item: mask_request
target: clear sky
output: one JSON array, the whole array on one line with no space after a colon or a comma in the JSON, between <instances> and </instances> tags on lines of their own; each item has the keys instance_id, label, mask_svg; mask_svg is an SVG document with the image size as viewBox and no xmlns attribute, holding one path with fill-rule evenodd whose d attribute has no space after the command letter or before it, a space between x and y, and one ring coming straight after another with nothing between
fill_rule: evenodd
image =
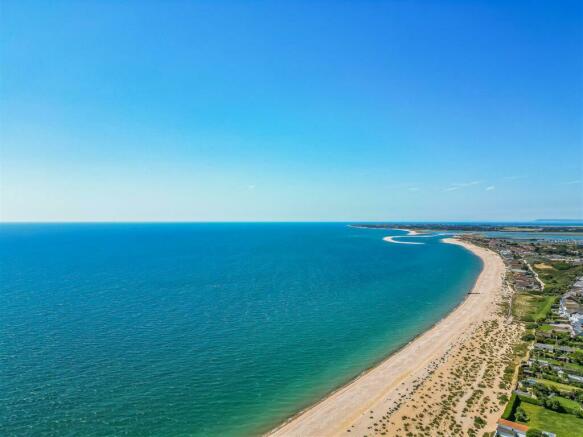
<instances>
[{"instance_id":1,"label":"clear sky","mask_svg":"<svg viewBox=\"0 0 583 437\"><path fill-rule=\"evenodd\" d=\"M583 2L578 1L271 1L44 1L2 0L0 16L0 183L0 218L5 221L332 220L518 220L583 217Z\"/></svg>"}]
</instances>

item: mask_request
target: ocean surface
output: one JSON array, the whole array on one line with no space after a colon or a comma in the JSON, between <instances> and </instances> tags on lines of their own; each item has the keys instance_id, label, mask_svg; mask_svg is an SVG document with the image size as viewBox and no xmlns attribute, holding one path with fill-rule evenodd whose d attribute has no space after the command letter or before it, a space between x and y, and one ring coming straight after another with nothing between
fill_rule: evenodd
<instances>
[{"instance_id":1,"label":"ocean surface","mask_svg":"<svg viewBox=\"0 0 583 437\"><path fill-rule=\"evenodd\" d=\"M207 435L236 436L260 434L344 384L432 325L456 306L471 287L481 268L481 261L463 248L439 242L439 237L418 239L423 245L390 244L381 238L405 232L351 228L343 224L279 224L5 224L0 227L0 436L164 436Z\"/></svg>"}]
</instances>

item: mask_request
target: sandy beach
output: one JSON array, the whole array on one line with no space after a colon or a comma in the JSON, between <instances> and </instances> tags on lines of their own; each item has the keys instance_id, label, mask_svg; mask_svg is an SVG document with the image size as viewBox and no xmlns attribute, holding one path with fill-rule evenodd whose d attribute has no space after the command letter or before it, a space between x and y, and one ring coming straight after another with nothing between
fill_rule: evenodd
<instances>
[{"instance_id":1,"label":"sandy beach","mask_svg":"<svg viewBox=\"0 0 583 437\"><path fill-rule=\"evenodd\" d=\"M401 229L397 228L394 230L398 230L402 231L407 232L407 235L395 236L388 236L383 238L383 240L390 243L403 244L418 245L424 243L418 242L412 242L398 241L394 238L410 237L419 235L419 232L413 230Z\"/></svg>"},{"instance_id":2,"label":"sandy beach","mask_svg":"<svg viewBox=\"0 0 583 437\"><path fill-rule=\"evenodd\" d=\"M384 237L383 240L390 243L403 244L418 245L423 244L425 243L417 242L411 242L399 241L394 238L410 237L409 236L411 235L406 235L408 236L394 236Z\"/></svg>"},{"instance_id":3,"label":"sandy beach","mask_svg":"<svg viewBox=\"0 0 583 437\"><path fill-rule=\"evenodd\" d=\"M395 228L395 230L399 230L402 231L407 232L407 235L410 236L419 235L420 233L418 231L406 229Z\"/></svg>"},{"instance_id":4,"label":"sandy beach","mask_svg":"<svg viewBox=\"0 0 583 437\"><path fill-rule=\"evenodd\" d=\"M504 405L498 399L510 391L499 387L504 367L495 363L508 359L509 351L521 332L505 320L498 305L508 292L503 285L505 267L500 257L492 251L450 237L443 242L464 246L483 260L483 268L473 288L464 301L446 317L386 360L271 432L272 436L405 435L410 432L414 435L464 435L471 429L493 430ZM481 418L476 425L476 416Z\"/></svg>"}]
</instances>

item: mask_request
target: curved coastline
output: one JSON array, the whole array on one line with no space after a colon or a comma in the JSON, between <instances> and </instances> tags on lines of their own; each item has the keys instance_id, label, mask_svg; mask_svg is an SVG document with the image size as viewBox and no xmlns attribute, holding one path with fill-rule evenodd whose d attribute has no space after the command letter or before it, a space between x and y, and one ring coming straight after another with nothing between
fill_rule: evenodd
<instances>
[{"instance_id":1,"label":"curved coastline","mask_svg":"<svg viewBox=\"0 0 583 437\"><path fill-rule=\"evenodd\" d=\"M397 401L397 389L404 390L412 389L418 380L427 376L430 369L445 359L456 341L467 335L470 327L475 326L495 311L494 303L501 293L505 267L500 257L491 251L454 238L445 238L443 242L464 247L482 260L482 269L473 286L462 301L447 315L431 327L391 354L375 366L367 370L345 385L334 391L315 404L293 416L276 428L265 435L272 436L331 436L345 434L348 428L358 426L367 416L369 411L381 405ZM384 241L406 244L424 244L392 241L387 236ZM402 229L412 235L417 232Z\"/></svg>"},{"instance_id":2,"label":"curved coastline","mask_svg":"<svg viewBox=\"0 0 583 437\"><path fill-rule=\"evenodd\" d=\"M416 242L412 242L398 241L394 239L397 238L401 238L398 236L387 236L389 237L384 237L383 240L390 243L401 244L417 245L421 245L425 243Z\"/></svg>"},{"instance_id":3,"label":"curved coastline","mask_svg":"<svg viewBox=\"0 0 583 437\"><path fill-rule=\"evenodd\" d=\"M407 232L407 235L401 236L388 236L383 238L384 241L391 243L417 245L424 244L426 243L414 242L397 241L398 238L403 238L407 237L411 238L413 237L417 238L432 237L439 236L445 234L428 234L412 230L402 229L396 228L394 229L402 231Z\"/></svg>"}]
</instances>

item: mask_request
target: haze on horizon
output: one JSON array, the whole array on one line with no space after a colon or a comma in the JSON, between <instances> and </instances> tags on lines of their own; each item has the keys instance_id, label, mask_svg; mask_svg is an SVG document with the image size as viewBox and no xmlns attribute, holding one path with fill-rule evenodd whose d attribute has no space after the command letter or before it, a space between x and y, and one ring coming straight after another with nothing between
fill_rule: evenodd
<instances>
[{"instance_id":1,"label":"haze on horizon","mask_svg":"<svg viewBox=\"0 0 583 437\"><path fill-rule=\"evenodd\" d=\"M579 1L542 2L506 1L213 2L151 1L103 2L5 0L0 7L0 221L201 221L488 220L583 219L583 3Z\"/></svg>"}]
</instances>

